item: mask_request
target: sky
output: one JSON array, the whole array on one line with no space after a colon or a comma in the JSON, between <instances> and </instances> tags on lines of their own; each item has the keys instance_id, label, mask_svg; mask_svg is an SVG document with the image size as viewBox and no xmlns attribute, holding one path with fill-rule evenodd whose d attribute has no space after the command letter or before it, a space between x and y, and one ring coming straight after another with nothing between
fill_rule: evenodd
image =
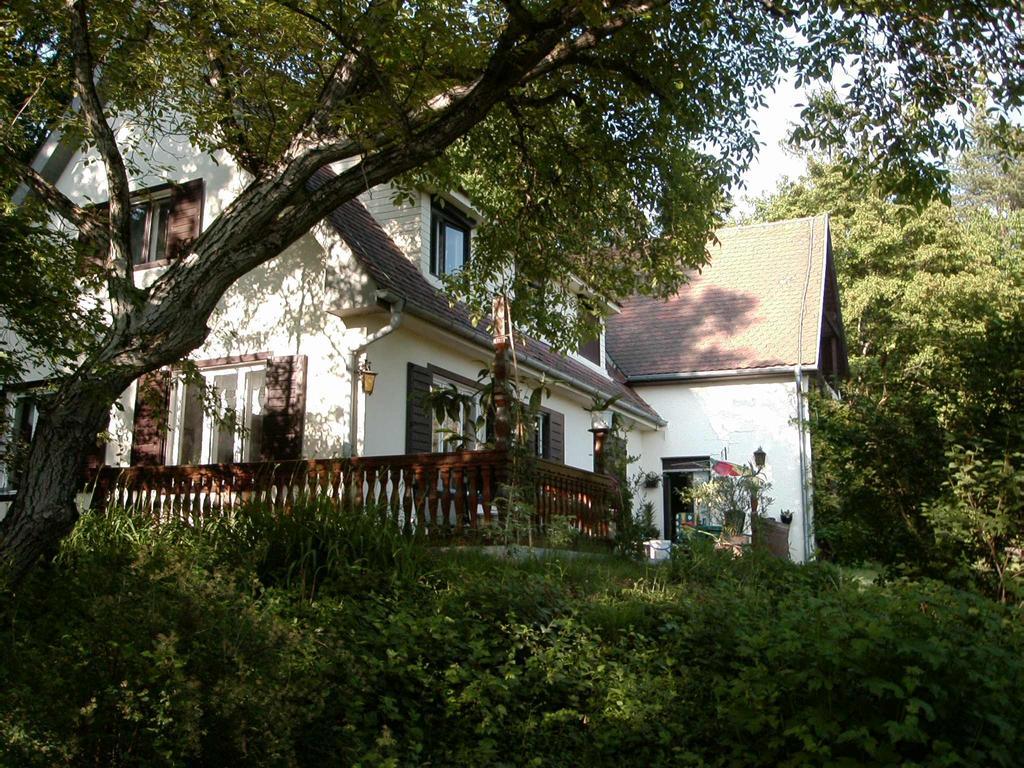
<instances>
[{"instance_id":1,"label":"sky","mask_svg":"<svg viewBox=\"0 0 1024 768\"><path fill-rule=\"evenodd\" d=\"M784 149L781 144L791 124L799 122L800 107L795 105L806 102L806 95L795 88L792 78L785 78L776 87L775 92L767 94L767 105L754 114L759 134L760 151L756 159L743 177L745 188L733 190L736 207L733 215L749 213L752 209L751 200L773 191L784 177L794 179L802 174L806 166L804 158L796 156Z\"/></svg>"}]
</instances>

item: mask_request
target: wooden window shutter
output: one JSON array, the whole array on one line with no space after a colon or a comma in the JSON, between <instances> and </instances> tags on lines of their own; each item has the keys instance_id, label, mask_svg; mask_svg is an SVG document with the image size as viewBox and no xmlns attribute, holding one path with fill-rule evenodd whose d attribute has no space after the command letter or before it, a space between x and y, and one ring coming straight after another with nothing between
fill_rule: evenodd
<instances>
[{"instance_id":1,"label":"wooden window shutter","mask_svg":"<svg viewBox=\"0 0 1024 768\"><path fill-rule=\"evenodd\" d=\"M172 202L167 224L166 245L166 258L173 259L185 255L193 242L201 232L204 188L202 178L177 185L172 192Z\"/></svg>"},{"instance_id":2,"label":"wooden window shutter","mask_svg":"<svg viewBox=\"0 0 1024 768\"><path fill-rule=\"evenodd\" d=\"M434 377L427 368L409 362L407 372L407 409L405 450L407 454L430 452L432 448L432 414L424 401L430 392Z\"/></svg>"},{"instance_id":3,"label":"wooden window shutter","mask_svg":"<svg viewBox=\"0 0 1024 768\"><path fill-rule=\"evenodd\" d=\"M289 460L302 458L306 395L307 356L303 355L272 357L267 362L261 455L264 460Z\"/></svg>"},{"instance_id":4,"label":"wooden window shutter","mask_svg":"<svg viewBox=\"0 0 1024 768\"><path fill-rule=\"evenodd\" d=\"M556 411L548 411L549 417L549 435L547 445L547 454L544 458L560 463L564 463L564 415Z\"/></svg>"},{"instance_id":5,"label":"wooden window shutter","mask_svg":"<svg viewBox=\"0 0 1024 768\"><path fill-rule=\"evenodd\" d=\"M154 466L164 464L170 387L170 372L158 370L144 375L138 379L134 414L132 447L130 457L131 465Z\"/></svg>"}]
</instances>

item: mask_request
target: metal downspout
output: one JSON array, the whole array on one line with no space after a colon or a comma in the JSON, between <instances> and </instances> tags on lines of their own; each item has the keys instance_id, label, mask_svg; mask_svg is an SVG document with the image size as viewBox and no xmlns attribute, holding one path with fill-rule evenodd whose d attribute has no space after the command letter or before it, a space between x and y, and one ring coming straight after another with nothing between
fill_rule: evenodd
<instances>
[{"instance_id":1,"label":"metal downspout","mask_svg":"<svg viewBox=\"0 0 1024 768\"><path fill-rule=\"evenodd\" d=\"M805 448L805 437L803 381L802 369L803 357L803 333L815 240L815 229L814 220L812 218L804 285L799 319L797 349L797 363L794 367L796 394L798 437L798 452L800 476L801 520L802 548L804 562L810 559L810 531L808 520L807 460Z\"/></svg>"},{"instance_id":2,"label":"metal downspout","mask_svg":"<svg viewBox=\"0 0 1024 768\"><path fill-rule=\"evenodd\" d=\"M357 444L358 446L359 379L358 370L360 357L370 345L395 331L401 324L404 318L405 299L388 291L378 291L377 296L379 300L390 302L390 319L386 325L366 338L364 342L352 350L349 357L349 369L351 381L350 410L350 427L349 434L350 454L354 456L358 455Z\"/></svg>"}]
</instances>

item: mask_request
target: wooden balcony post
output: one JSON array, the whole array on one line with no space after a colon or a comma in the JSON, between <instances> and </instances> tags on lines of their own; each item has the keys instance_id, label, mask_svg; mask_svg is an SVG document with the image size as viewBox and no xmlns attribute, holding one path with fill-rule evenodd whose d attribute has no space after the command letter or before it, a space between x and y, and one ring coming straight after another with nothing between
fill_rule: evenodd
<instances>
[{"instance_id":1,"label":"wooden balcony post","mask_svg":"<svg viewBox=\"0 0 1024 768\"><path fill-rule=\"evenodd\" d=\"M606 469L605 444L608 434L608 430L590 430L593 434L593 446L594 472L601 475L607 474Z\"/></svg>"},{"instance_id":2,"label":"wooden balcony post","mask_svg":"<svg viewBox=\"0 0 1024 768\"><path fill-rule=\"evenodd\" d=\"M506 297L499 296L494 299L492 309L494 328L494 368L493 372L494 388L495 422L494 426L495 438L495 449L508 450L511 429L509 403L508 374L508 364L511 334L511 322Z\"/></svg>"}]
</instances>

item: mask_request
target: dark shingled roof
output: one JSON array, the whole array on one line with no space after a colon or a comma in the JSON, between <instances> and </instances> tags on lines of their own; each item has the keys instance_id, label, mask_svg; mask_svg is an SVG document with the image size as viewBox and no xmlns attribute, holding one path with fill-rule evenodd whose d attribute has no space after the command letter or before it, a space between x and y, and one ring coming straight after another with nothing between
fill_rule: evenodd
<instances>
[{"instance_id":1,"label":"dark shingled roof","mask_svg":"<svg viewBox=\"0 0 1024 768\"><path fill-rule=\"evenodd\" d=\"M432 285L387 234L361 202L355 199L342 205L330 215L329 220L352 250L359 262L380 288L392 290L406 300L407 311L435 324L440 324L489 349L492 337L482 326L474 326L463 304L451 305L446 297ZM619 404L626 409L657 423L664 423L659 415L618 376L607 379L587 366L552 350L546 343L517 334L517 356L524 364L550 368L554 373L607 397L619 397Z\"/></svg>"},{"instance_id":2,"label":"dark shingled roof","mask_svg":"<svg viewBox=\"0 0 1024 768\"><path fill-rule=\"evenodd\" d=\"M827 262L829 257L827 216L723 229L716 233L718 244L710 246L711 263L666 301L637 296L623 302L621 314L607 318L606 346L611 357L629 381L637 377L733 370L755 370L780 366L817 365ZM804 331L800 334L801 313Z\"/></svg>"}]
</instances>

